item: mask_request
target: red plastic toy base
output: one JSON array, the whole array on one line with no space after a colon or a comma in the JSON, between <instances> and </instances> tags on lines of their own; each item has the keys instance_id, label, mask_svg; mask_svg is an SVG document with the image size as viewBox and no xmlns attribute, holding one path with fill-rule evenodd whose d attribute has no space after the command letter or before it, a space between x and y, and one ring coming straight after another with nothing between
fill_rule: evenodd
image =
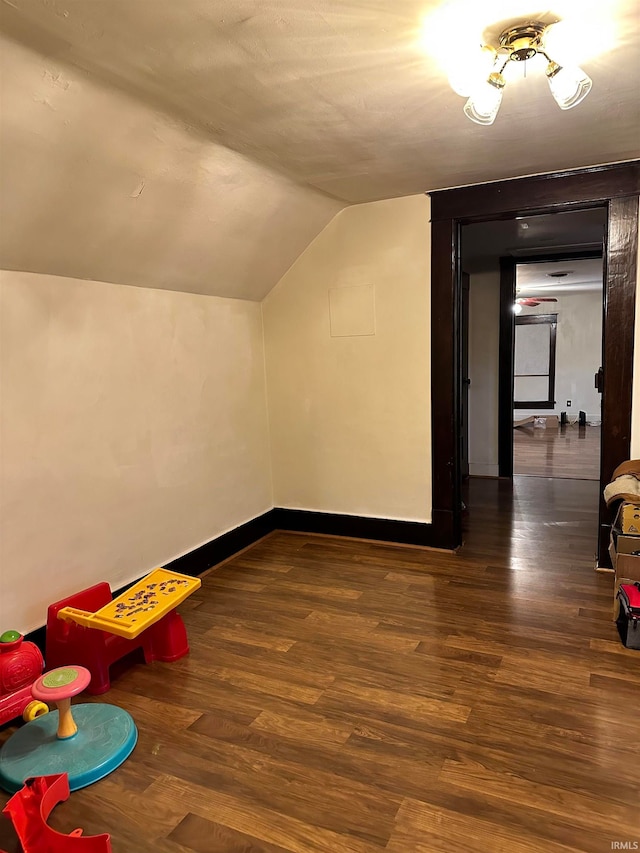
<instances>
[{"instance_id":1,"label":"red plastic toy base","mask_svg":"<svg viewBox=\"0 0 640 853\"><path fill-rule=\"evenodd\" d=\"M77 829L68 835L59 833L47 826L47 820L54 807L59 803L67 800L70 794L67 773L35 777L25 780L25 786L10 799L3 811L12 821L23 849L25 853L112 853L109 834L97 836L82 836L82 829Z\"/></svg>"},{"instance_id":2,"label":"red plastic toy base","mask_svg":"<svg viewBox=\"0 0 640 853\"><path fill-rule=\"evenodd\" d=\"M150 663L154 661L172 662L187 654L189 650L186 629L182 619L175 609L133 639L126 639L95 628L90 628L58 619L59 610L67 606L94 612L113 600L109 583L102 582L48 606L46 641L46 658L48 670L71 665L82 665L91 672L91 681L86 692L91 695L100 695L110 688L109 668L114 663L137 649L143 649L145 662Z\"/></svg>"}]
</instances>

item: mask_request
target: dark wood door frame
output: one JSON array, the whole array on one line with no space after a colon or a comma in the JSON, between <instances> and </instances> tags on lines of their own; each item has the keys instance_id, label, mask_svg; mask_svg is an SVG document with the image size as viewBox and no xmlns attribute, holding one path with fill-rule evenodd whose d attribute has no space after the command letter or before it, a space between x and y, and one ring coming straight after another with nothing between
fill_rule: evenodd
<instances>
[{"instance_id":1,"label":"dark wood door frame","mask_svg":"<svg viewBox=\"0 0 640 853\"><path fill-rule=\"evenodd\" d=\"M514 442L513 436L514 404L514 340L515 328L513 306L516 296L516 267L521 264L571 261L603 258L604 248L577 251L520 256L500 256L500 299L499 366L498 435L498 445L499 477L509 478L513 476L513 464Z\"/></svg>"},{"instance_id":2,"label":"dark wood door frame","mask_svg":"<svg viewBox=\"0 0 640 853\"><path fill-rule=\"evenodd\" d=\"M470 279L469 274L463 271L461 275L461 331L460 340L461 366L462 374L460 390L461 395L460 406L460 430L461 476L463 480L469 477L469 388L470 384L469 371L469 317Z\"/></svg>"},{"instance_id":3,"label":"dark wood door frame","mask_svg":"<svg viewBox=\"0 0 640 853\"><path fill-rule=\"evenodd\" d=\"M459 451L460 315L460 231L463 224L527 215L606 207L604 349L606 377L603 404L601 484L608 483L616 465L630 456L633 357L638 238L638 205L640 194L640 160L615 165L498 182L430 193L432 205L432 326L432 521L435 537L445 547L456 548L462 543ZM601 498L598 552L599 566L609 565L607 549L611 515Z\"/></svg>"},{"instance_id":4,"label":"dark wood door frame","mask_svg":"<svg viewBox=\"0 0 640 853\"><path fill-rule=\"evenodd\" d=\"M513 477L514 438L513 434L514 366L515 327L513 307L516 296L516 272L517 260L513 257L500 257L500 304L498 388L498 472L500 477L509 478Z\"/></svg>"}]
</instances>

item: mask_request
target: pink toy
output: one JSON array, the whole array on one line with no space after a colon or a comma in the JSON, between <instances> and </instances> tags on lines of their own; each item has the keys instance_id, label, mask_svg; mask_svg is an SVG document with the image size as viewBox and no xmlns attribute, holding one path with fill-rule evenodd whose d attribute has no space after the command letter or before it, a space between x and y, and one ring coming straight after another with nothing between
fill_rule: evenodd
<instances>
[{"instance_id":1,"label":"pink toy","mask_svg":"<svg viewBox=\"0 0 640 853\"><path fill-rule=\"evenodd\" d=\"M48 711L47 706L40 701L34 701L31 688L33 683L43 671L44 661L39 649L34 643L24 641L24 636L15 631L6 631L0 638L0 726L21 715L28 721Z\"/></svg>"},{"instance_id":2,"label":"pink toy","mask_svg":"<svg viewBox=\"0 0 640 853\"><path fill-rule=\"evenodd\" d=\"M61 740L72 737L77 733L77 727L71 713L71 698L86 689L90 681L90 672L86 668L78 666L55 669L39 677L32 687L32 694L35 699L55 703L58 708L58 719L57 738Z\"/></svg>"},{"instance_id":3,"label":"pink toy","mask_svg":"<svg viewBox=\"0 0 640 853\"><path fill-rule=\"evenodd\" d=\"M67 773L35 777L26 780L24 787L11 798L3 811L12 822L25 853L112 853L109 834L97 836L82 836L82 829L77 829L68 835L59 833L47 825L47 820L52 810L57 804L67 800L70 794Z\"/></svg>"},{"instance_id":4,"label":"pink toy","mask_svg":"<svg viewBox=\"0 0 640 853\"><path fill-rule=\"evenodd\" d=\"M128 639L97 628L88 627L57 618L61 608L70 607L96 612L112 601L112 593L108 583L102 582L49 606L47 619L46 646L47 667L55 668L76 664L86 667L91 672L91 680L86 692L96 695L106 692L110 688L109 669L112 664L137 649L143 649L145 662L150 663L156 660L171 662L183 657L189 650L185 625L175 609L147 628L134 639Z\"/></svg>"}]
</instances>

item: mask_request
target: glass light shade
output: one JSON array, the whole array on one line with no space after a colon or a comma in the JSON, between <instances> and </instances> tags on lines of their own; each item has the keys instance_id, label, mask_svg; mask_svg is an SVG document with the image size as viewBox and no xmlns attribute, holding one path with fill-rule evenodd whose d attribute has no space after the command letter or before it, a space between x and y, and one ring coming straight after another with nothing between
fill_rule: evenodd
<instances>
[{"instance_id":1,"label":"glass light shade","mask_svg":"<svg viewBox=\"0 0 640 853\"><path fill-rule=\"evenodd\" d=\"M492 70L496 56L496 51L491 45L467 51L461 51L456 57L455 64L450 70L448 75L449 83L454 92L462 96L469 96L477 88L479 81L486 80Z\"/></svg>"},{"instance_id":2,"label":"glass light shade","mask_svg":"<svg viewBox=\"0 0 640 853\"><path fill-rule=\"evenodd\" d=\"M569 18L552 24L546 28L544 35L544 45L546 53L553 57L562 66L573 67L615 49L619 42L613 18L615 14L613 3L591 2L588 9L584 9L584 0L579 0Z\"/></svg>"},{"instance_id":3,"label":"glass light shade","mask_svg":"<svg viewBox=\"0 0 640 853\"><path fill-rule=\"evenodd\" d=\"M494 73L477 88L468 100L464 107L464 113L470 120L482 125L489 125L493 124L499 109L502 99L505 82L501 74Z\"/></svg>"},{"instance_id":4,"label":"glass light shade","mask_svg":"<svg viewBox=\"0 0 640 853\"><path fill-rule=\"evenodd\" d=\"M547 75L551 92L559 107L564 110L572 108L581 102L591 90L592 82L583 70L577 67L569 68L559 66L552 61L547 68Z\"/></svg>"}]
</instances>

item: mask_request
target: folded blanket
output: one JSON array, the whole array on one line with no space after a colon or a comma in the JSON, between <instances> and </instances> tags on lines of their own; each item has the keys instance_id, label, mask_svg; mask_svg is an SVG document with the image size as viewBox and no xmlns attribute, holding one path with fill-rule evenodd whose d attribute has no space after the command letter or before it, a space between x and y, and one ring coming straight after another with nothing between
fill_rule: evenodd
<instances>
[{"instance_id":1,"label":"folded blanket","mask_svg":"<svg viewBox=\"0 0 640 853\"><path fill-rule=\"evenodd\" d=\"M611 479L612 483L618 476L631 474L640 477L640 460L629 460L620 464L614 471Z\"/></svg>"},{"instance_id":2,"label":"folded blanket","mask_svg":"<svg viewBox=\"0 0 640 853\"><path fill-rule=\"evenodd\" d=\"M605 501L608 506L615 502L620 500L635 503L640 503L640 460L628 460L617 467L614 472L611 482L604 488L604 497Z\"/></svg>"}]
</instances>

